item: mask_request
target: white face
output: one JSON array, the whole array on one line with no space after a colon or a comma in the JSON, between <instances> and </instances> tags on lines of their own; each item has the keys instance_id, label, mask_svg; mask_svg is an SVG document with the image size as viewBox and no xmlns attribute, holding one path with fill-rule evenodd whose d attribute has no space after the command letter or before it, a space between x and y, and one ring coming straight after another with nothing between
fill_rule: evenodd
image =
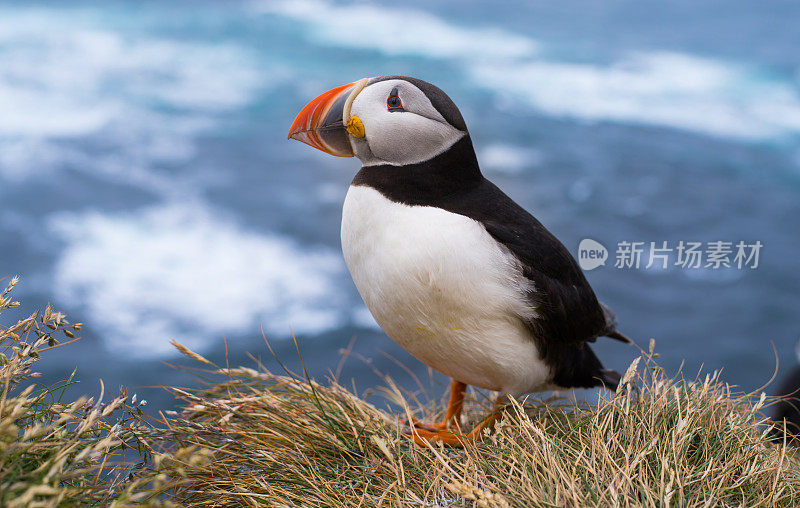
<instances>
[{"instance_id":1,"label":"white face","mask_svg":"<svg viewBox=\"0 0 800 508\"><path fill-rule=\"evenodd\" d=\"M355 155L359 158L364 166L380 164L401 165L413 164L427 160L445 151L466 134L448 123L436 109L424 93L408 81L393 79L367 85L354 99L350 114L359 118L364 126L365 137L361 138L349 137ZM391 108L387 102L395 89L401 108ZM397 105L398 101L393 99L390 104Z\"/></svg>"}]
</instances>

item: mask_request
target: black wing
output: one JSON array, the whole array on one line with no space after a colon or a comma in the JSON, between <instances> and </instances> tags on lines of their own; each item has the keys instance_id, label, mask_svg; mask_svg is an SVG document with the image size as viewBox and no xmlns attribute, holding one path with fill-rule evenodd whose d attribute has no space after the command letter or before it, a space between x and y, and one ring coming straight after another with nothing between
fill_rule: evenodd
<instances>
[{"instance_id":1,"label":"black wing","mask_svg":"<svg viewBox=\"0 0 800 508\"><path fill-rule=\"evenodd\" d=\"M529 294L540 318L533 320L530 324L537 336L546 338L547 342L555 341L567 344L573 344L593 340L599 336L613 331L613 315L600 304L579 266L564 245L535 218L485 178L482 183L448 204L447 209L453 212L462 214L482 223L491 236L508 248L521 263L525 277L533 282L534 290Z\"/></svg>"}]
</instances>

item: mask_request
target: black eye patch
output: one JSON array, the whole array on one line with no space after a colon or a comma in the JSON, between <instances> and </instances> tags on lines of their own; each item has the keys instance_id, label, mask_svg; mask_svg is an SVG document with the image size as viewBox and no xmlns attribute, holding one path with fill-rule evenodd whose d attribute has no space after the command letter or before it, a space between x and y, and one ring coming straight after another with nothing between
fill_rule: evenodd
<instances>
[{"instance_id":1,"label":"black eye patch","mask_svg":"<svg viewBox=\"0 0 800 508\"><path fill-rule=\"evenodd\" d=\"M398 95L398 91L397 86L391 90L389 97L387 99L387 107L388 111L393 112L401 112L405 111L403 107L402 102Z\"/></svg>"}]
</instances>

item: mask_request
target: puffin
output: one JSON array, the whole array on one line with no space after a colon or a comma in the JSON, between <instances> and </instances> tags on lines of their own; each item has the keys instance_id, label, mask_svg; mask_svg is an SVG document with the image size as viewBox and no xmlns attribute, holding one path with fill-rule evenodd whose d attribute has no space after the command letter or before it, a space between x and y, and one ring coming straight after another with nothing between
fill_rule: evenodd
<instances>
[{"instance_id":1,"label":"puffin","mask_svg":"<svg viewBox=\"0 0 800 508\"><path fill-rule=\"evenodd\" d=\"M464 439L478 439L495 424L508 398L533 392L599 387L617 390L621 374L605 368L588 344L603 336L630 344L631 340L617 330L615 314L599 300L569 250L533 216L482 175L465 121L453 101L439 87L415 77L393 75L361 79L326 91L303 107L291 125L288 136L336 157L357 157L362 165L348 189L342 210L341 243L344 259L360 296L383 331L414 357L451 379L449 399L442 422L427 424L411 419L409 435L422 447L437 441L459 447ZM468 385L499 393L492 412L467 432L461 430L461 412Z\"/></svg>"}]
</instances>

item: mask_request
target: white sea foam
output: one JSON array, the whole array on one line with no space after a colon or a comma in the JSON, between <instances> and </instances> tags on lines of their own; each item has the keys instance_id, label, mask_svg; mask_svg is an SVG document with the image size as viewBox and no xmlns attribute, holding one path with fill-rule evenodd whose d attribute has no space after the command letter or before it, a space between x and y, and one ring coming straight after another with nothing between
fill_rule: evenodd
<instances>
[{"instance_id":1,"label":"white sea foam","mask_svg":"<svg viewBox=\"0 0 800 508\"><path fill-rule=\"evenodd\" d=\"M501 143L493 143L483 148L479 148L477 153L478 159L482 169L491 172L510 174L517 174L528 168L539 166L542 162L543 155L537 150L533 148L527 148Z\"/></svg>"},{"instance_id":2,"label":"white sea foam","mask_svg":"<svg viewBox=\"0 0 800 508\"><path fill-rule=\"evenodd\" d=\"M87 164L76 164L76 168L89 172L108 171L103 165L91 163L97 153L89 153L94 142L80 149L74 144L52 142L97 136L102 138L102 153L113 152L133 165L144 167L164 162L186 161L193 153L193 139L198 133L212 125L216 114L246 105L265 84L261 73L247 51L237 46L191 42L138 33L127 33L105 26L82 11L12 8L0 8L0 155L0 177L17 180L46 171L85 155ZM19 152L23 146L39 146L45 150L46 156Z\"/></svg>"},{"instance_id":3,"label":"white sea foam","mask_svg":"<svg viewBox=\"0 0 800 508\"><path fill-rule=\"evenodd\" d=\"M528 56L536 52L537 43L529 38L494 28L469 28L457 26L425 12L394 5L390 8L364 3L338 4L319 0L295 0L279 1L269 0L254 3L256 11L280 16L311 25L309 35L319 41L347 47L375 50L391 55L410 55L439 58L512 58Z\"/></svg>"},{"instance_id":4,"label":"white sea foam","mask_svg":"<svg viewBox=\"0 0 800 508\"><path fill-rule=\"evenodd\" d=\"M256 2L259 11L289 18L307 25L310 38L321 43L356 49L377 51L390 55L411 55L452 61L474 84L498 94L498 103L513 103L516 114L521 103L541 114L592 122L605 121L653 125L745 140L759 140L800 134L800 88L793 76L772 77L765 71L740 64L674 52L641 52L628 55L608 64L564 62L545 58L544 44L530 37L497 28L467 28L418 10L392 7L390 12L403 23L386 23L386 7L364 4L342 4L319 0L278 1Z\"/></svg>"},{"instance_id":5,"label":"white sea foam","mask_svg":"<svg viewBox=\"0 0 800 508\"><path fill-rule=\"evenodd\" d=\"M663 53L639 53L609 65L562 63L542 61L486 63L478 64L468 70L476 83L502 94L512 94L516 99L550 115L593 121L612 121L658 125L725 137L760 139L800 133L800 92L789 82L759 77L754 71L743 66L683 54Z\"/></svg>"},{"instance_id":6,"label":"white sea foam","mask_svg":"<svg viewBox=\"0 0 800 508\"><path fill-rule=\"evenodd\" d=\"M344 272L340 255L332 250L302 248L287 239L244 230L232 221L199 204L171 204L148 208L128 215L108 215L97 212L58 214L49 221L50 230L67 244L54 268L54 287L61 305L80 305L92 325L109 347L134 355L160 356L170 351L169 339L174 338L199 349L221 341L223 335L256 334L261 324L268 335L286 337L293 330L298 333L318 333L344 324L348 320L349 302L344 301L336 279Z\"/></svg>"}]
</instances>

